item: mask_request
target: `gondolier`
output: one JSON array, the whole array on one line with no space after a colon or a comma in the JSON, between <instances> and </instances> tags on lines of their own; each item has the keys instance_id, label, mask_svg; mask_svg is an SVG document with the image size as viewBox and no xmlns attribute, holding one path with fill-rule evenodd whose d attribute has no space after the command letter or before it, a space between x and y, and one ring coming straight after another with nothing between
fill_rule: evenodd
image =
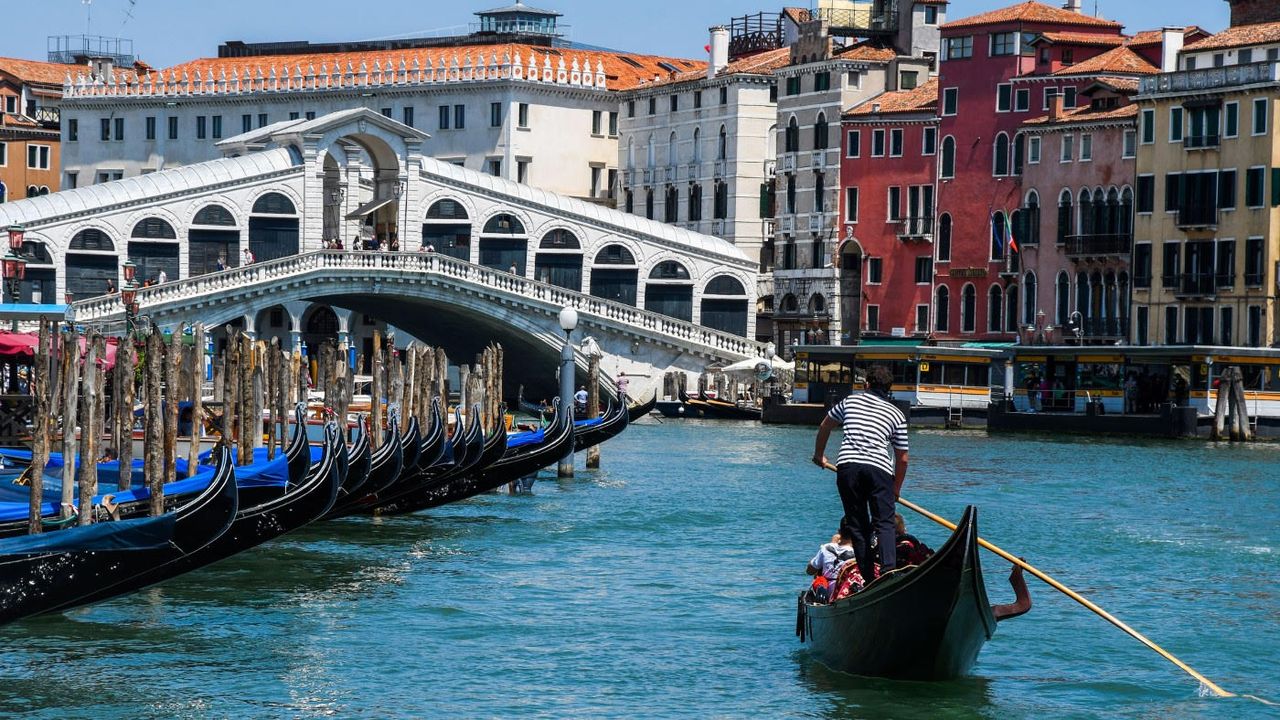
<instances>
[{"instance_id":1,"label":"gondolier","mask_svg":"<svg viewBox=\"0 0 1280 720\"><path fill-rule=\"evenodd\" d=\"M873 532L878 539L881 573L896 567L895 504L901 490L908 463L908 437L905 415L888 399L893 380L891 371L882 364L870 368L866 376L867 391L852 394L832 407L820 426L816 439L813 462L823 468L829 463L824 454L831 431L842 428L843 437L837 462L837 486L845 513L843 523L854 531L854 549L862 576L869 581L874 578L874 558L869 544Z\"/></svg>"}]
</instances>

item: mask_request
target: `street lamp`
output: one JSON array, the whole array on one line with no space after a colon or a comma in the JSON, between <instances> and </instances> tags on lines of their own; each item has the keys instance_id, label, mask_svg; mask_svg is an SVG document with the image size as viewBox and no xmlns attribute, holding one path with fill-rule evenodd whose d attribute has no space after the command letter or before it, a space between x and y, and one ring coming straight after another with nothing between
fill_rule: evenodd
<instances>
[{"instance_id":1,"label":"street lamp","mask_svg":"<svg viewBox=\"0 0 1280 720\"><path fill-rule=\"evenodd\" d=\"M25 228L20 225L14 225L7 228L9 248L15 255L20 255L22 250L25 232Z\"/></svg>"},{"instance_id":2,"label":"street lamp","mask_svg":"<svg viewBox=\"0 0 1280 720\"><path fill-rule=\"evenodd\" d=\"M559 314L559 325L565 333L565 341L561 351L560 384L561 412L568 412L571 425L574 418L574 404L575 359L571 336L578 323L578 313L573 307L564 307ZM574 455L573 444L570 443L568 450L558 465L558 476L563 478L574 477Z\"/></svg>"},{"instance_id":3,"label":"street lamp","mask_svg":"<svg viewBox=\"0 0 1280 720\"><path fill-rule=\"evenodd\" d=\"M122 304L124 308L127 332L131 335L135 334L149 322L146 318L139 318L140 305L137 299L138 286L135 280L137 267L131 260L126 260L123 267L124 284L121 289L120 296Z\"/></svg>"},{"instance_id":4,"label":"street lamp","mask_svg":"<svg viewBox=\"0 0 1280 720\"><path fill-rule=\"evenodd\" d=\"M10 253L3 258L3 274L8 282L8 287L12 300L15 305L20 302L21 282L25 275L26 260L15 253ZM18 321L15 315L11 326L14 332L18 332Z\"/></svg>"}]
</instances>

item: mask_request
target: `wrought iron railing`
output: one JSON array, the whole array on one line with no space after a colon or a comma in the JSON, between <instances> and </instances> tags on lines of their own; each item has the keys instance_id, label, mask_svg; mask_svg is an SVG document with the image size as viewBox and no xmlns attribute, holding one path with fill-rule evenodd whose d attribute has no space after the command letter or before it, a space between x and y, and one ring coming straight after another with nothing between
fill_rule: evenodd
<instances>
[{"instance_id":1,"label":"wrought iron railing","mask_svg":"<svg viewBox=\"0 0 1280 720\"><path fill-rule=\"evenodd\" d=\"M1114 318L1099 318L1091 317L1084 320L1082 328L1084 338L1117 338L1126 336L1129 323L1128 317Z\"/></svg>"},{"instance_id":2,"label":"wrought iron railing","mask_svg":"<svg viewBox=\"0 0 1280 720\"><path fill-rule=\"evenodd\" d=\"M1093 256L1124 256L1130 254L1132 245L1132 234L1098 234L1076 235L1067 236L1065 252L1070 257Z\"/></svg>"},{"instance_id":3,"label":"wrought iron railing","mask_svg":"<svg viewBox=\"0 0 1280 720\"><path fill-rule=\"evenodd\" d=\"M931 216L913 217L902 218L899 222L898 238L902 239L908 239L927 238L932 236L934 232L934 218Z\"/></svg>"},{"instance_id":4,"label":"wrought iron railing","mask_svg":"<svg viewBox=\"0 0 1280 720\"><path fill-rule=\"evenodd\" d=\"M1196 149L1215 148L1220 146L1220 136L1214 132L1214 134L1196 135L1189 135L1184 138L1184 147L1188 149Z\"/></svg>"},{"instance_id":5,"label":"wrought iron railing","mask_svg":"<svg viewBox=\"0 0 1280 720\"><path fill-rule=\"evenodd\" d=\"M1216 227L1219 222L1219 212L1217 207L1212 205L1185 205L1178 210L1177 217L1177 227Z\"/></svg>"},{"instance_id":6,"label":"wrought iron railing","mask_svg":"<svg viewBox=\"0 0 1280 720\"><path fill-rule=\"evenodd\" d=\"M1218 287L1217 276L1214 272L1202 272L1200 273L1185 273L1178 276L1175 286L1175 292L1180 295L1204 296L1215 295Z\"/></svg>"}]
</instances>

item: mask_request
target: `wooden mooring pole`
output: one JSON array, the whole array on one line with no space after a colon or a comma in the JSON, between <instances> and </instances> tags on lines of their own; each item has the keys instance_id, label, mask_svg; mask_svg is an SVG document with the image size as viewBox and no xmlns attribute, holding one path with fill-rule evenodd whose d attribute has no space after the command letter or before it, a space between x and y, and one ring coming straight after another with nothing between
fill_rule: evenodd
<instances>
[{"instance_id":1,"label":"wooden mooring pole","mask_svg":"<svg viewBox=\"0 0 1280 720\"><path fill-rule=\"evenodd\" d=\"M98 439L96 411L101 388L99 359L99 347L103 342L101 336L94 334L86 337L86 354L82 369L82 389L79 412L81 429L78 458L78 489L79 525L87 525L93 523L93 506L92 501L97 485L97 443ZM75 464L74 458L68 462Z\"/></svg>"},{"instance_id":2,"label":"wooden mooring pole","mask_svg":"<svg viewBox=\"0 0 1280 720\"><path fill-rule=\"evenodd\" d=\"M198 466L204 425L203 394L205 375L204 359L205 353L205 330L203 324L197 323L193 331L193 351L191 355L191 420L190 443L188 450L188 476L195 474Z\"/></svg>"},{"instance_id":3,"label":"wooden mooring pole","mask_svg":"<svg viewBox=\"0 0 1280 720\"><path fill-rule=\"evenodd\" d=\"M373 356L371 366L372 378L370 398L371 426L371 435L370 439L371 449L375 450L381 447L384 439L382 398L383 394L383 373L384 369L382 335L376 328L373 333Z\"/></svg>"},{"instance_id":4,"label":"wooden mooring pole","mask_svg":"<svg viewBox=\"0 0 1280 720\"><path fill-rule=\"evenodd\" d=\"M40 324L37 355L34 359L32 392L35 400L35 412L32 462L30 468L29 534L38 534L42 532L42 511L45 467L48 462L49 453L50 409L52 399L50 395L51 329L49 322L42 318Z\"/></svg>"},{"instance_id":5,"label":"wooden mooring pole","mask_svg":"<svg viewBox=\"0 0 1280 720\"><path fill-rule=\"evenodd\" d=\"M62 400L63 432L62 452L64 461L63 465L61 495L61 513L64 518L70 517L74 506L75 471L77 418L79 405L80 354L79 335L73 326L63 337L62 375L63 379L63 396Z\"/></svg>"},{"instance_id":6,"label":"wooden mooring pole","mask_svg":"<svg viewBox=\"0 0 1280 720\"><path fill-rule=\"evenodd\" d=\"M153 517L164 513L164 415L162 405L162 388L164 369L165 345L159 331L152 330L147 337L144 371L144 468L150 494L150 512Z\"/></svg>"},{"instance_id":7,"label":"wooden mooring pole","mask_svg":"<svg viewBox=\"0 0 1280 720\"><path fill-rule=\"evenodd\" d=\"M133 436L134 419L133 410L136 391L136 352L131 338L125 337L120 339L118 344L114 379L116 390L117 405L114 409L115 419L113 434L119 465L117 489L122 492L132 488Z\"/></svg>"},{"instance_id":8,"label":"wooden mooring pole","mask_svg":"<svg viewBox=\"0 0 1280 720\"><path fill-rule=\"evenodd\" d=\"M587 418L594 419L598 417L600 412L600 356L593 353L589 358L588 375L588 397ZM598 468L600 464L600 448L598 444L588 448L586 455L586 468Z\"/></svg>"}]
</instances>

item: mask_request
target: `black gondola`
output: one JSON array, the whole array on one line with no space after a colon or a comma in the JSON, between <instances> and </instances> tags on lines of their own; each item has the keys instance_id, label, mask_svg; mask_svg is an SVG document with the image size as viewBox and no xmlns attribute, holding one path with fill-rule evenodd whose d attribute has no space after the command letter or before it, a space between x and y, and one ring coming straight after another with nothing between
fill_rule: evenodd
<instances>
[{"instance_id":1,"label":"black gondola","mask_svg":"<svg viewBox=\"0 0 1280 720\"><path fill-rule=\"evenodd\" d=\"M226 532L204 546L163 563L157 563L145 572L135 575L126 582L127 591L146 587L208 565L271 540L321 517L334 503L343 480L338 463L344 447L336 426L331 423L325 427L326 439L320 460L302 482L289 488L285 494L254 506L240 508ZM94 593L52 609L63 610L100 601L121 593L113 592L109 594Z\"/></svg>"},{"instance_id":2,"label":"black gondola","mask_svg":"<svg viewBox=\"0 0 1280 720\"><path fill-rule=\"evenodd\" d=\"M157 517L95 524L52 533L0 540L0 624L74 605L86 604L91 595L95 601L121 595L140 587L134 579L159 565L170 563L208 546L227 531L236 516L239 503L230 451L222 447L217 451L214 478L201 493L174 511Z\"/></svg>"},{"instance_id":3,"label":"black gondola","mask_svg":"<svg viewBox=\"0 0 1280 720\"><path fill-rule=\"evenodd\" d=\"M398 432L398 420L393 416L390 421L384 444L372 453L366 481L359 494L345 498L342 503L335 503L323 519L335 519L357 513L379 492L383 491L399 479L403 461L402 447Z\"/></svg>"},{"instance_id":4,"label":"black gondola","mask_svg":"<svg viewBox=\"0 0 1280 720\"><path fill-rule=\"evenodd\" d=\"M993 636L996 626L983 581L979 555L976 507L969 506L949 540L937 553L917 567L905 568L882 576L860 592L830 604L819 604L808 601L804 592L798 600L797 632L802 642L809 641L814 657L830 668L852 674L914 680L943 680L967 675L985 642Z\"/></svg>"},{"instance_id":5,"label":"black gondola","mask_svg":"<svg viewBox=\"0 0 1280 720\"><path fill-rule=\"evenodd\" d=\"M574 451L578 452L599 444L621 433L629 424L630 414L626 407L621 404L615 405L611 400L599 422L591 425L576 424L574 431Z\"/></svg>"},{"instance_id":6,"label":"black gondola","mask_svg":"<svg viewBox=\"0 0 1280 720\"><path fill-rule=\"evenodd\" d=\"M347 472L347 480L339 490L339 496L335 502L335 506L353 497L358 497L368 480L371 456L367 426L362 419L356 424L361 428L356 441L348 450Z\"/></svg>"},{"instance_id":7,"label":"black gondola","mask_svg":"<svg viewBox=\"0 0 1280 720\"><path fill-rule=\"evenodd\" d=\"M506 428L485 438L480 418L479 406L474 406L470 415L471 420L461 445L455 445L455 462L434 474L418 490L376 508L379 514L390 515L407 514L433 506L433 500L451 485L499 460L506 451Z\"/></svg>"},{"instance_id":8,"label":"black gondola","mask_svg":"<svg viewBox=\"0 0 1280 720\"><path fill-rule=\"evenodd\" d=\"M432 404L429 430L420 442L416 462L412 467L407 467L402 474L402 479L391 487L362 503L362 512L378 512L381 508L418 491L426 484L452 464L448 437L439 399L434 399ZM460 433L463 427L459 414L457 424Z\"/></svg>"},{"instance_id":9,"label":"black gondola","mask_svg":"<svg viewBox=\"0 0 1280 720\"><path fill-rule=\"evenodd\" d=\"M630 424L652 413L656 409L658 402L658 397L656 392L651 396L649 402L629 404L627 409L629 422Z\"/></svg>"}]
</instances>

